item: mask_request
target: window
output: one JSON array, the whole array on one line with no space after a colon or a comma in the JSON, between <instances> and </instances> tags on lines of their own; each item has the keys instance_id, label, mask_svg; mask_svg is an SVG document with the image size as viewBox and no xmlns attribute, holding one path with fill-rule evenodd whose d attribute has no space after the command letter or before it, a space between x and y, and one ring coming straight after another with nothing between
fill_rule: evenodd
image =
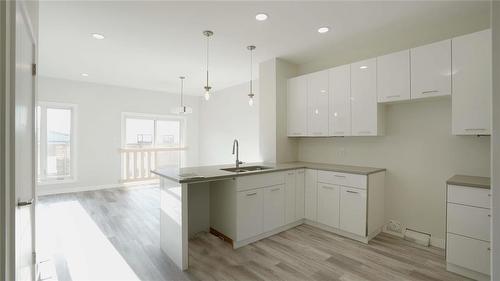
<instances>
[{"instance_id":1,"label":"window","mask_svg":"<svg viewBox=\"0 0 500 281\"><path fill-rule=\"evenodd\" d=\"M187 148L184 145L185 118L173 116L160 116L136 113L122 113L122 146L121 150L122 175L121 182L126 182L155 179L155 175L149 172L157 167L162 167L166 166L177 167L184 166L184 154Z\"/></svg>"},{"instance_id":2,"label":"window","mask_svg":"<svg viewBox=\"0 0 500 281\"><path fill-rule=\"evenodd\" d=\"M182 128L183 120L172 117L164 116L158 116L138 115L126 114L124 118L124 145L127 147L179 147L182 145L181 140Z\"/></svg>"},{"instance_id":3,"label":"window","mask_svg":"<svg viewBox=\"0 0 500 281\"><path fill-rule=\"evenodd\" d=\"M52 103L45 103L41 102L37 108L37 120L36 124L37 136L37 149L38 153L37 158L38 167L37 174L39 183L46 183L63 182L75 180L75 145L74 127L75 105Z\"/></svg>"}]
</instances>

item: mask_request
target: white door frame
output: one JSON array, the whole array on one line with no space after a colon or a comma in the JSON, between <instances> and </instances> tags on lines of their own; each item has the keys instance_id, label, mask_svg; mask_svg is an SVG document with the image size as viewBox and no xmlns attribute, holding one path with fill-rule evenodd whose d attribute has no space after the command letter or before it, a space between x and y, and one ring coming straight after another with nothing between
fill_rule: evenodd
<instances>
[{"instance_id":1,"label":"white door frame","mask_svg":"<svg viewBox=\"0 0 500 281\"><path fill-rule=\"evenodd\" d=\"M11 1L0 1L0 18L2 19L0 33L0 85L3 85L0 89L0 199L0 280L15 280L16 265L15 260L15 209L17 206L14 180L15 176L14 163L14 121L13 117L14 111L15 81L16 59L16 14L19 13L25 18L30 29L32 38L35 43L35 64L37 61L37 51L38 39L37 32L34 28L31 16L37 16L38 12L38 5L37 0L33 1L23 0L13 0ZM36 91L37 85L36 78L34 82L35 94L35 103L36 101ZM30 14L26 5L30 5L31 11L37 15ZM35 162L36 153L32 161ZM32 148L35 149L34 143Z\"/></svg>"}]
</instances>

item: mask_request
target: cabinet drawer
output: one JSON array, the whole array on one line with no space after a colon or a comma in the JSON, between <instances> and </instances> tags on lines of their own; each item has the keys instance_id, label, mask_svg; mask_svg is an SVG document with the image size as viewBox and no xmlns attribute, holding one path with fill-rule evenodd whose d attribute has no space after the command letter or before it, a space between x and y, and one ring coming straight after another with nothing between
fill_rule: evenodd
<instances>
[{"instance_id":1,"label":"cabinet drawer","mask_svg":"<svg viewBox=\"0 0 500 281\"><path fill-rule=\"evenodd\" d=\"M367 205L366 200L366 190L354 189L356 188L341 187L340 198L340 216L339 225L342 230L356 234L365 237L366 235L366 209Z\"/></svg>"},{"instance_id":2,"label":"cabinet drawer","mask_svg":"<svg viewBox=\"0 0 500 281\"><path fill-rule=\"evenodd\" d=\"M448 233L447 238L447 257L446 255L447 262L488 275L490 274L490 243L454 234Z\"/></svg>"},{"instance_id":3,"label":"cabinet drawer","mask_svg":"<svg viewBox=\"0 0 500 281\"><path fill-rule=\"evenodd\" d=\"M266 173L255 175L237 177L237 191L242 191L250 189L258 188L276 185L283 184L285 183L284 173L280 172L276 172L274 173Z\"/></svg>"},{"instance_id":4,"label":"cabinet drawer","mask_svg":"<svg viewBox=\"0 0 500 281\"><path fill-rule=\"evenodd\" d=\"M462 186L448 185L448 189L447 202L460 204L478 207L485 208L490 208L491 192L489 189L484 189L468 187Z\"/></svg>"},{"instance_id":5,"label":"cabinet drawer","mask_svg":"<svg viewBox=\"0 0 500 281\"><path fill-rule=\"evenodd\" d=\"M448 232L486 241L490 241L490 210L486 209L462 205L451 203L447 203L447 232Z\"/></svg>"},{"instance_id":6,"label":"cabinet drawer","mask_svg":"<svg viewBox=\"0 0 500 281\"><path fill-rule=\"evenodd\" d=\"M367 178L365 175L361 175L344 173L328 171L318 171L318 182L320 182L339 185L366 189L367 183Z\"/></svg>"}]
</instances>

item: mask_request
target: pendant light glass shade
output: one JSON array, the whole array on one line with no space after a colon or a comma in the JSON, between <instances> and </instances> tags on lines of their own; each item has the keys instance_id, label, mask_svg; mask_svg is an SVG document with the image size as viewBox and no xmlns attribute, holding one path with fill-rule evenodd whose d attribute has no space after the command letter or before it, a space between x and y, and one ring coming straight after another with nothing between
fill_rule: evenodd
<instances>
[{"instance_id":1,"label":"pendant light glass shade","mask_svg":"<svg viewBox=\"0 0 500 281\"><path fill-rule=\"evenodd\" d=\"M204 87L205 92L204 96L207 101L210 99L211 89L212 88L209 84L209 38L214 34L213 32L209 30L205 30L204 32L203 30L203 35L206 36L207 40L206 45L206 83Z\"/></svg>"},{"instance_id":2,"label":"pendant light glass shade","mask_svg":"<svg viewBox=\"0 0 500 281\"><path fill-rule=\"evenodd\" d=\"M180 76L179 78L181 81L180 101L180 106L174 109L173 112L175 114L183 115L190 114L193 112L192 108L189 106L184 105L183 94L183 82L185 78L184 76Z\"/></svg>"},{"instance_id":3,"label":"pendant light glass shade","mask_svg":"<svg viewBox=\"0 0 500 281\"><path fill-rule=\"evenodd\" d=\"M250 87L248 96L249 98L248 102L249 106L253 106L254 102L254 97L255 95L253 91L253 50L257 49L256 48L256 46L250 45L251 46L247 46L247 48L250 52Z\"/></svg>"}]
</instances>

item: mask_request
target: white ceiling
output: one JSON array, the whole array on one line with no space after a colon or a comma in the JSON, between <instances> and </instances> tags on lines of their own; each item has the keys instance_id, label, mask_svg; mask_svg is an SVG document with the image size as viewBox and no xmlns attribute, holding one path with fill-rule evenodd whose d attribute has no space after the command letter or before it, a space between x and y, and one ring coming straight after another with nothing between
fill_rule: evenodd
<instances>
[{"instance_id":1,"label":"white ceiling","mask_svg":"<svg viewBox=\"0 0 500 281\"><path fill-rule=\"evenodd\" d=\"M188 94L202 94L205 75L205 39L201 31L208 29L215 31L211 43L211 85L215 91L247 81L249 77L249 54L245 46L252 44L256 45L255 62L260 62L274 57L280 57L298 64L319 59L337 44L344 44L350 40L356 40L375 31L379 32L392 25L412 25L432 21L436 23L462 17L466 14L488 14L488 1L421 1L313 2L309 1L297 2L215 2L205 1L201 2L89 1L42 1L40 5L40 37L39 60L41 75L169 92L178 92L180 86L178 76L186 75L185 88ZM269 19L264 22L257 22L254 17L257 12L269 13ZM327 25L333 28L329 33L319 35L316 28ZM103 40L94 40L90 33L101 33L107 37ZM88 73L90 77L81 77L82 72Z\"/></svg>"}]
</instances>

